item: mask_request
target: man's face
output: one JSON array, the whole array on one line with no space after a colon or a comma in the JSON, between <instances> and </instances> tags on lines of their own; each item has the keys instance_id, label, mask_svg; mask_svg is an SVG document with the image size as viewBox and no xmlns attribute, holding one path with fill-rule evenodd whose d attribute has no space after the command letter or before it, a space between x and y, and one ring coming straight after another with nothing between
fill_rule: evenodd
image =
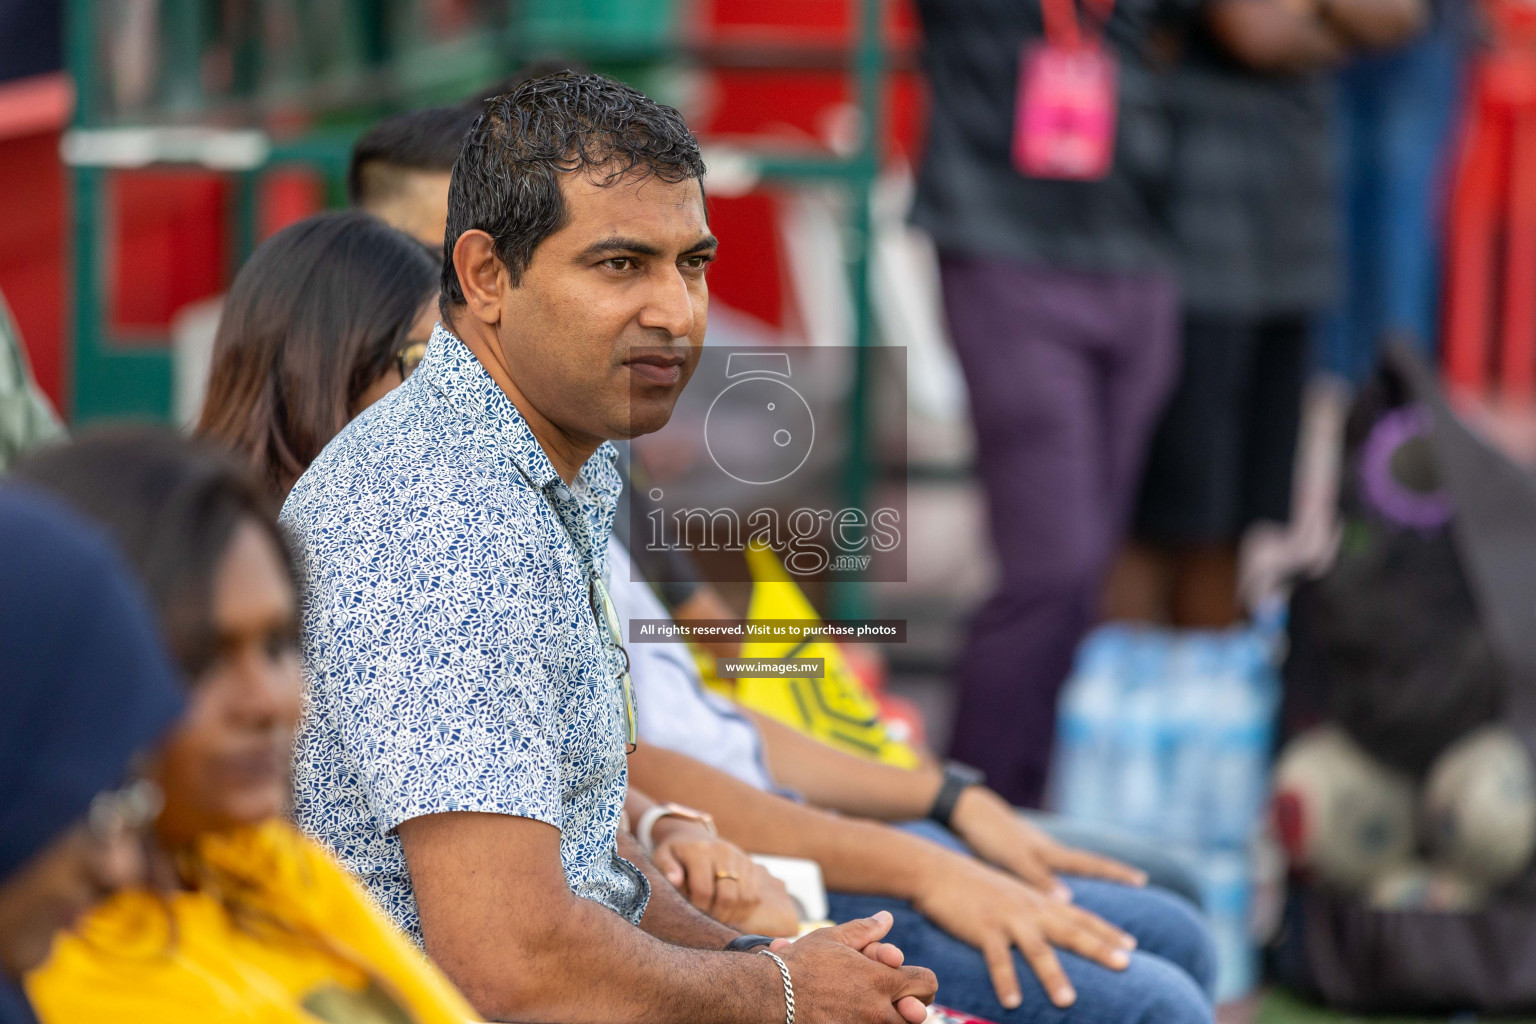
<instances>
[{"instance_id":1,"label":"man's face","mask_svg":"<svg viewBox=\"0 0 1536 1024\"><path fill-rule=\"evenodd\" d=\"M633 174L610 185L597 185L584 173L565 174L561 183L567 210L567 224L538 245L517 287L503 289L498 339L516 385L539 412L573 438L587 442L635 437L663 427L696 365L705 330L708 301L706 270L717 245L707 226L701 185L696 179L673 183Z\"/></svg>"}]
</instances>

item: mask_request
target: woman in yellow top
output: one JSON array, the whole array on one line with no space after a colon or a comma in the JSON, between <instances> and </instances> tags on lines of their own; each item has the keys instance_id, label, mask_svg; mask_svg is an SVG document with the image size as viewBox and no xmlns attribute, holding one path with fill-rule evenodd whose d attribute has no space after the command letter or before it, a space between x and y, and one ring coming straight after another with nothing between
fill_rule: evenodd
<instances>
[{"instance_id":1,"label":"woman in yellow top","mask_svg":"<svg viewBox=\"0 0 1536 1024\"><path fill-rule=\"evenodd\" d=\"M43 1024L151 1021L160 1024L242 1021L344 1024L461 1024L475 1013L444 977L372 906L357 885L323 851L283 821L292 741L300 710L297 592L291 557L259 491L227 460L167 432L141 429L91 436L23 463L18 474L59 495L109 528L147 584L168 643L189 680L189 710L171 732L150 775L165 797L148 852L150 885L123 891L103 902L57 939L48 959L25 979L26 990Z\"/></svg>"}]
</instances>

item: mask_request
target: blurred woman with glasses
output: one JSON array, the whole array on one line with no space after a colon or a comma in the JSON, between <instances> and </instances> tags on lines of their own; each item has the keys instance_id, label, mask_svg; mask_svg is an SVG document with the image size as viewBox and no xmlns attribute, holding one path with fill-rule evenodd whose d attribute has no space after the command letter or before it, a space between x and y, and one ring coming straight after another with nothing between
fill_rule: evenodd
<instances>
[{"instance_id":1,"label":"blurred woman with glasses","mask_svg":"<svg viewBox=\"0 0 1536 1024\"><path fill-rule=\"evenodd\" d=\"M415 239L360 211L322 213L288 226L261 244L235 277L221 315L198 433L220 442L251 462L265 487L281 499L312 460L348 421L400 384L422 359L437 315L439 260Z\"/></svg>"},{"instance_id":2,"label":"blurred woman with glasses","mask_svg":"<svg viewBox=\"0 0 1536 1024\"><path fill-rule=\"evenodd\" d=\"M48 960L26 977L26 988L40 1019L49 1024L104 1021L323 1021L339 1024L460 1024L474 1013L443 977L387 922L345 872L282 818L288 802L291 748L300 710L297 588L291 554L267 508L270 498L226 456L153 428L97 433L18 465L17 474L106 526L146 583L166 640L187 681L188 709L171 731L149 775L165 799L146 849L147 884L110 896L55 941Z\"/></svg>"},{"instance_id":3,"label":"blurred woman with glasses","mask_svg":"<svg viewBox=\"0 0 1536 1024\"><path fill-rule=\"evenodd\" d=\"M106 538L56 500L18 486L0 487L0 1024L21 1024L34 1018L18 986L22 976L46 958L56 934L101 900L144 879L143 831L160 806L157 788L133 772L135 757L146 753L182 711L181 684L161 642L142 589Z\"/></svg>"}]
</instances>

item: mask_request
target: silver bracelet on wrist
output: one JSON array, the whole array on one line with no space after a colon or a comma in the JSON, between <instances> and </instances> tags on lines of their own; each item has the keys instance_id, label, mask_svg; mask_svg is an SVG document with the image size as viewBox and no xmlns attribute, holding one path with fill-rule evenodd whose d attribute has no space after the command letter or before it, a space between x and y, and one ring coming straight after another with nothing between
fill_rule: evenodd
<instances>
[{"instance_id":1,"label":"silver bracelet on wrist","mask_svg":"<svg viewBox=\"0 0 1536 1024\"><path fill-rule=\"evenodd\" d=\"M790 973L782 958L775 953L767 949L759 949L755 952L769 957L775 962L782 977L783 983L786 1007L785 1024L794 1024L795 1016L795 998Z\"/></svg>"}]
</instances>

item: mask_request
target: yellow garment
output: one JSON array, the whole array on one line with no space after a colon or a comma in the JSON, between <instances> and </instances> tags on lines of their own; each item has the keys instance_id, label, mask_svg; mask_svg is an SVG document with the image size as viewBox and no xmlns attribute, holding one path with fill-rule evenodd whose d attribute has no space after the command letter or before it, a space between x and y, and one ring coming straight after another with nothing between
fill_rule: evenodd
<instances>
[{"instance_id":1,"label":"yellow garment","mask_svg":"<svg viewBox=\"0 0 1536 1024\"><path fill-rule=\"evenodd\" d=\"M203 837L189 862L209 882L194 890L165 894L133 889L109 899L56 941L49 959L26 979L26 989L42 1024L259 1022L263 1024L457 1024L479 1018L448 980L373 906L359 886L326 853L287 824L275 820L256 827Z\"/></svg>"},{"instance_id":2,"label":"yellow garment","mask_svg":"<svg viewBox=\"0 0 1536 1024\"><path fill-rule=\"evenodd\" d=\"M695 653L705 684L736 702L843 751L902 768L917 768L921 762L915 749L892 736L880 716L880 707L849 667L836 643L819 640L806 643L799 641L749 640L742 645L741 658L824 658L824 678L747 678L724 680L715 675L713 659L696 647ZM754 580L746 621L785 620L821 621L817 611L767 547L750 545L744 553Z\"/></svg>"}]
</instances>

